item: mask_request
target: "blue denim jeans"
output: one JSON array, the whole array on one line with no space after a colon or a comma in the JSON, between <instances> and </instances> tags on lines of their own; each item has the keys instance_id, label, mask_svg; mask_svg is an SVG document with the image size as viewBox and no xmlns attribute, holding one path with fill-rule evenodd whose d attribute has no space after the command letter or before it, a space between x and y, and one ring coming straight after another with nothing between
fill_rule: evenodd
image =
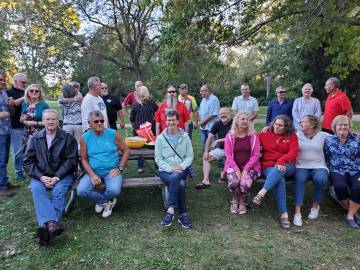
<instances>
[{"instance_id":1,"label":"blue denim jeans","mask_svg":"<svg viewBox=\"0 0 360 270\"><path fill-rule=\"evenodd\" d=\"M327 183L329 174L327 170L322 168L318 169L311 169L297 168L295 174L295 182L294 201L295 205L302 206L304 197L305 185L308 180L312 179L314 184L313 189L313 202L317 203L321 203L323 198Z\"/></svg>"},{"instance_id":2,"label":"blue denim jeans","mask_svg":"<svg viewBox=\"0 0 360 270\"><path fill-rule=\"evenodd\" d=\"M282 214L286 212L287 212L286 199L286 186L285 179L290 177L294 175L295 171L295 168L293 164L287 163L286 166L287 169L284 175L277 167L270 167L264 170L263 171L262 173L266 180L264 186L262 187L268 191L274 188L275 199L276 199L278 209L281 215Z\"/></svg>"},{"instance_id":3,"label":"blue denim jeans","mask_svg":"<svg viewBox=\"0 0 360 270\"><path fill-rule=\"evenodd\" d=\"M10 147L10 134L5 135L1 135L0 133L0 189L3 188L7 187L8 180L7 171L7 165L9 157Z\"/></svg>"},{"instance_id":4,"label":"blue denim jeans","mask_svg":"<svg viewBox=\"0 0 360 270\"><path fill-rule=\"evenodd\" d=\"M80 180L80 182L77 188L77 195L82 198L87 199L97 204L101 204L105 203L119 195L121 191L123 179L123 175L121 174L111 177L107 175L99 175L105 185L105 191L101 192L94 191L94 187L88 174L85 174Z\"/></svg>"},{"instance_id":5,"label":"blue denim jeans","mask_svg":"<svg viewBox=\"0 0 360 270\"><path fill-rule=\"evenodd\" d=\"M194 125L192 121L189 123L189 130L188 134L191 141L192 141L192 135L194 127Z\"/></svg>"},{"instance_id":6,"label":"blue denim jeans","mask_svg":"<svg viewBox=\"0 0 360 270\"><path fill-rule=\"evenodd\" d=\"M342 201L348 199L358 204L360 204L360 173L358 173L352 176L348 173L344 175L335 172L331 172L330 174L330 178L334 188L335 193L338 199L338 200Z\"/></svg>"},{"instance_id":7,"label":"blue denim jeans","mask_svg":"<svg viewBox=\"0 0 360 270\"><path fill-rule=\"evenodd\" d=\"M186 213L186 205L185 182L185 177L184 173L173 172L171 173L166 172L162 171L161 173L160 171L160 178L163 183L168 187L169 195L167 203L168 208L169 207L173 207L178 209L178 214L180 215Z\"/></svg>"},{"instance_id":8,"label":"blue denim jeans","mask_svg":"<svg viewBox=\"0 0 360 270\"><path fill-rule=\"evenodd\" d=\"M36 215L39 226L51 220L59 222L61 221L62 215L66 205L66 193L70 188L72 184L73 180L73 175L67 175L56 183L53 189L50 189L51 193L50 198L47 192L49 190L40 180L34 179L31 180L30 186L32 193Z\"/></svg>"},{"instance_id":9,"label":"blue denim jeans","mask_svg":"<svg viewBox=\"0 0 360 270\"><path fill-rule=\"evenodd\" d=\"M16 129L12 129L11 134L11 144L13 157L13 161L16 175L18 177L23 177L23 146L22 142L24 135L24 128L18 128Z\"/></svg>"}]
</instances>

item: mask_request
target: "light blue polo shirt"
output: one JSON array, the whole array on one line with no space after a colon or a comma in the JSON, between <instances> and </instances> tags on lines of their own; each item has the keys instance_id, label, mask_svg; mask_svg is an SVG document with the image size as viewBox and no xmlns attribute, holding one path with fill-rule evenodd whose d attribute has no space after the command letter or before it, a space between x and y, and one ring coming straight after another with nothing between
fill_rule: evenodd
<instances>
[{"instance_id":1,"label":"light blue polo shirt","mask_svg":"<svg viewBox=\"0 0 360 270\"><path fill-rule=\"evenodd\" d=\"M219 100L215 95L211 94L208 98L203 98L200 104L199 110L198 110L200 118L200 121L207 118L210 114L211 115L215 116L211 121L206 124L205 128L200 128L210 131L214 123L218 120L218 116L220 108L220 104Z\"/></svg>"}]
</instances>

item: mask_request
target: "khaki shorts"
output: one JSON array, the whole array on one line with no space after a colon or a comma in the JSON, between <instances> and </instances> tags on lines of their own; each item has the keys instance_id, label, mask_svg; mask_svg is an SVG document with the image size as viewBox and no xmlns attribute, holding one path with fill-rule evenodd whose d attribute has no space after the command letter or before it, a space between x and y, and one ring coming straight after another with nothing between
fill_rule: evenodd
<instances>
[{"instance_id":1,"label":"khaki shorts","mask_svg":"<svg viewBox=\"0 0 360 270\"><path fill-rule=\"evenodd\" d=\"M209 155L217 159L217 160L221 159L225 157L225 154L224 149L216 148L212 150L209 153Z\"/></svg>"}]
</instances>

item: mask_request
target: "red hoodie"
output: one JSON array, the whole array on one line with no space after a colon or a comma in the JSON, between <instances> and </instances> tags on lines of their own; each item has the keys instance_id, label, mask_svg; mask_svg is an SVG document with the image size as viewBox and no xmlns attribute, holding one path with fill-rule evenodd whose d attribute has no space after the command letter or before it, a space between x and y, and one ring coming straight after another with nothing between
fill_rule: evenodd
<instances>
[{"instance_id":1,"label":"red hoodie","mask_svg":"<svg viewBox=\"0 0 360 270\"><path fill-rule=\"evenodd\" d=\"M261 169L263 170L269 167L277 165L285 165L286 163L290 163L294 164L296 160L298 152L298 139L295 133L287 138L284 134L276 134L270 131L267 131L260 133L259 137L262 148Z\"/></svg>"}]
</instances>

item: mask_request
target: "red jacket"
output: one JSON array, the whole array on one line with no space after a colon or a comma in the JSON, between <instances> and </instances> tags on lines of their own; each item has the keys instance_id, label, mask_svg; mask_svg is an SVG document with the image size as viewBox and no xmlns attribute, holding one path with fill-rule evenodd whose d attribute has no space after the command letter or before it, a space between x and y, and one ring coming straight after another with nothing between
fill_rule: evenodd
<instances>
[{"instance_id":1,"label":"red jacket","mask_svg":"<svg viewBox=\"0 0 360 270\"><path fill-rule=\"evenodd\" d=\"M277 165L285 165L286 163L290 163L295 164L298 152L298 139L295 133L287 138L284 134L280 135L274 133L270 131L260 133L259 137L263 152L262 151L261 165L261 169L263 170L270 167Z\"/></svg>"}]
</instances>

